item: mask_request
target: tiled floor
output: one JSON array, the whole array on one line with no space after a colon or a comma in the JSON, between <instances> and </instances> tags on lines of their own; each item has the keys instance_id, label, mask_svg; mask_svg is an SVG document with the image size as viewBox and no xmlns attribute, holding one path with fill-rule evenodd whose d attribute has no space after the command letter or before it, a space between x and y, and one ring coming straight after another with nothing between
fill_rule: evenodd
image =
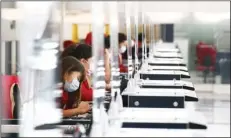
<instances>
[{"instance_id":1,"label":"tiled floor","mask_svg":"<svg viewBox=\"0 0 231 138\"><path fill-rule=\"evenodd\" d=\"M203 79L192 75L192 81L194 84L199 101L197 105L196 106L196 110L202 113L203 113L207 120L208 124L208 129L206 132L206 136L209 137L230 137L230 84L218 84L220 83L214 84L202 84L201 81L197 81L201 79Z\"/></svg>"}]
</instances>

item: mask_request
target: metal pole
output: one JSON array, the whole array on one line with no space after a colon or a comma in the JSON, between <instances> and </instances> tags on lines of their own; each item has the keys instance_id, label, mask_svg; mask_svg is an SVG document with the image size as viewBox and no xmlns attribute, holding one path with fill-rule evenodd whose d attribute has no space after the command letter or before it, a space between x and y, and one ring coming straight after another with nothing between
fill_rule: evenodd
<instances>
[{"instance_id":1,"label":"metal pole","mask_svg":"<svg viewBox=\"0 0 231 138\"><path fill-rule=\"evenodd\" d=\"M110 106L110 108L108 112L110 125L112 125L116 122L115 117L117 117L119 110L120 112L120 107L122 107L122 101L119 100L120 97L121 99L120 90L120 76L119 67L118 56L119 52L118 47L118 11L117 2L109 2L109 6L110 22L109 21L110 27L110 36L111 54L111 92L112 100Z\"/></svg>"},{"instance_id":2,"label":"metal pole","mask_svg":"<svg viewBox=\"0 0 231 138\"><path fill-rule=\"evenodd\" d=\"M141 18L142 22L141 20L142 30L142 35L143 33L142 40L142 65L144 63L145 57L145 43L143 38L145 37L144 23L144 15L142 10L143 10L142 8L141 13Z\"/></svg>"},{"instance_id":3,"label":"metal pole","mask_svg":"<svg viewBox=\"0 0 231 138\"><path fill-rule=\"evenodd\" d=\"M60 11L62 12L60 13L61 19L60 24L59 28L60 26L59 30L60 34L59 36L60 38L59 37L60 41L59 43L60 47L60 51L63 51L64 49L63 44L64 38L64 34L63 36L64 32L64 19L65 15L66 11L65 13L66 7L66 2L61 1L60 3L61 7L60 5L61 9Z\"/></svg>"},{"instance_id":4,"label":"metal pole","mask_svg":"<svg viewBox=\"0 0 231 138\"><path fill-rule=\"evenodd\" d=\"M135 2L135 7L134 11L135 9L134 16L135 24L134 22L135 32L135 41L136 39L135 46L135 73L139 72L138 71L138 65L139 67L138 63L139 65L138 56L138 40L139 26L139 20L138 22L139 16L139 9L138 2Z\"/></svg>"},{"instance_id":5,"label":"metal pole","mask_svg":"<svg viewBox=\"0 0 231 138\"><path fill-rule=\"evenodd\" d=\"M125 5L125 12L126 28L127 36L128 46L127 50L128 64L128 79L131 79L132 77L132 70L129 69L132 67L132 53L131 38L131 4L130 2L126 2Z\"/></svg>"},{"instance_id":6,"label":"metal pole","mask_svg":"<svg viewBox=\"0 0 231 138\"><path fill-rule=\"evenodd\" d=\"M145 15L143 12L143 20L144 30L144 34L145 38L148 38L147 37L147 27L146 20L147 20ZM144 40L144 60L147 59L147 46L146 39L145 39Z\"/></svg>"},{"instance_id":7,"label":"metal pole","mask_svg":"<svg viewBox=\"0 0 231 138\"><path fill-rule=\"evenodd\" d=\"M24 19L19 22L17 34L19 38L20 44L23 47L20 47L20 63L22 68L22 72L20 75L22 95L22 104L20 126L20 137L29 137L33 136L44 137L44 136L49 137L62 137L62 132L58 129L53 129L52 131L44 129L39 131L37 128L38 126L49 125L55 124L61 122L62 114L60 110L56 108L55 100L56 96L54 86L55 86L54 75L55 69L57 65L58 41L51 41L52 36L48 36L48 38L44 38L44 32L50 29L51 26L49 21L50 17L53 7L53 2L37 2L29 3L19 2L17 6L25 8L25 12ZM44 119L44 113L50 112L53 116L46 116ZM31 12L31 7L38 8L33 11L41 10L38 12Z\"/></svg>"}]
</instances>

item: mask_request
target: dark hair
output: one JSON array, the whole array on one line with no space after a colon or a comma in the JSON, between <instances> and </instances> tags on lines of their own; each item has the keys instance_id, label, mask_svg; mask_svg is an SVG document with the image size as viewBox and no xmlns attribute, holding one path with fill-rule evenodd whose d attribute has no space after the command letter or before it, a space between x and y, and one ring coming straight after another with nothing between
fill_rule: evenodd
<instances>
[{"instance_id":1,"label":"dark hair","mask_svg":"<svg viewBox=\"0 0 231 138\"><path fill-rule=\"evenodd\" d=\"M104 40L104 47L105 49L109 49L110 47L110 36L106 36Z\"/></svg>"},{"instance_id":2,"label":"dark hair","mask_svg":"<svg viewBox=\"0 0 231 138\"><path fill-rule=\"evenodd\" d=\"M138 36L138 41L141 42L144 40L145 36L145 35L142 34L144 33L139 33Z\"/></svg>"},{"instance_id":3,"label":"dark hair","mask_svg":"<svg viewBox=\"0 0 231 138\"><path fill-rule=\"evenodd\" d=\"M64 49L64 51L62 53L60 58L62 59L63 58L68 56L72 56L76 48L76 44L72 44L74 45L71 45Z\"/></svg>"},{"instance_id":4,"label":"dark hair","mask_svg":"<svg viewBox=\"0 0 231 138\"><path fill-rule=\"evenodd\" d=\"M83 58L83 59L87 59L92 57L92 47L86 44L77 44L70 46L64 50L61 57L63 58L67 56L72 56L79 60Z\"/></svg>"},{"instance_id":5,"label":"dark hair","mask_svg":"<svg viewBox=\"0 0 231 138\"><path fill-rule=\"evenodd\" d=\"M85 77L85 71L84 67L81 63L80 61L75 58L71 56L68 56L63 58L61 63L62 67L62 80L64 83L64 78L63 78L66 73L69 74L71 74L73 72L79 72L81 73L81 77L79 81L80 81L80 85L81 87L81 84L83 81ZM77 101L79 104L81 97L80 87L79 88L75 91L77 92L69 93L68 94L68 103L66 104L67 108L72 108L73 104L75 104ZM64 106L63 104L62 106Z\"/></svg>"},{"instance_id":6,"label":"dark hair","mask_svg":"<svg viewBox=\"0 0 231 138\"><path fill-rule=\"evenodd\" d=\"M119 44L127 40L127 36L126 35L122 33L118 33L118 42ZM104 45L105 45L104 48L110 48L110 36L109 34L106 38L105 36Z\"/></svg>"},{"instance_id":7,"label":"dark hair","mask_svg":"<svg viewBox=\"0 0 231 138\"><path fill-rule=\"evenodd\" d=\"M119 44L127 40L127 36L125 34L121 33L120 34L119 32L118 37Z\"/></svg>"},{"instance_id":8,"label":"dark hair","mask_svg":"<svg viewBox=\"0 0 231 138\"><path fill-rule=\"evenodd\" d=\"M88 59L92 57L92 47L86 44L79 44L76 48L74 52L74 55L73 56L78 59L79 59L79 60L83 58L84 59Z\"/></svg>"}]
</instances>

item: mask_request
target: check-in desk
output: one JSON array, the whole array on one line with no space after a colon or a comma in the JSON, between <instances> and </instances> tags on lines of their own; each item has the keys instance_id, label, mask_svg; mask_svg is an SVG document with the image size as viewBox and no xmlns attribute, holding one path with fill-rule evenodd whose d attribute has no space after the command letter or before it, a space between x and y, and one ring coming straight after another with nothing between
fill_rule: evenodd
<instances>
[{"instance_id":1,"label":"check-in desk","mask_svg":"<svg viewBox=\"0 0 231 138\"><path fill-rule=\"evenodd\" d=\"M163 90L151 89L146 89L140 88L133 86L136 88L131 89L129 88L122 93L123 102L123 106L125 107L138 108L179 108L183 109L185 106L185 93L182 91L178 90L174 90L174 89L166 91L162 89Z\"/></svg>"},{"instance_id":2,"label":"check-in desk","mask_svg":"<svg viewBox=\"0 0 231 138\"><path fill-rule=\"evenodd\" d=\"M189 74L181 56L175 48L175 51L160 51L153 53L161 57L150 59L146 64L148 65L142 65L141 69L136 76L134 80L129 80L128 86L126 90L122 93L123 100L127 103L123 103L125 108L119 113L119 120L121 127L120 129L113 129L115 133L109 131L108 136L135 137L160 137L177 136L181 137L194 136L204 136L207 128L205 120L201 114L188 107L188 103L193 103L196 101L198 101L193 84L191 82L183 81L182 78L190 78ZM150 63L155 66L151 67ZM175 56L173 53L175 52Z\"/></svg>"},{"instance_id":3,"label":"check-in desk","mask_svg":"<svg viewBox=\"0 0 231 138\"><path fill-rule=\"evenodd\" d=\"M153 101L157 102L156 106L157 105L160 107L165 108L163 107L170 108L175 108L179 106L180 107L184 107L184 103L180 102L182 101L191 102L197 102L198 100L197 96L195 92L195 91L185 89L181 88L175 89L176 88L154 88L148 87L150 88L145 88L145 86L141 85L140 88L136 87L134 91L127 91L123 92L123 99L126 101L128 101L128 103L123 103L129 107L133 106L135 107L139 106L143 106L142 103L145 103L145 105L147 108L150 103L150 107L152 104L156 104ZM178 106L174 106L175 101L177 105ZM154 85L156 86L158 87L158 85Z\"/></svg>"},{"instance_id":4,"label":"check-in desk","mask_svg":"<svg viewBox=\"0 0 231 138\"><path fill-rule=\"evenodd\" d=\"M153 59L149 59L148 64L148 65L153 66L181 66L186 67L186 65L183 60L179 59L181 60L177 59L178 60L172 59L173 60L169 59L165 59L155 58Z\"/></svg>"},{"instance_id":5,"label":"check-in desk","mask_svg":"<svg viewBox=\"0 0 231 138\"><path fill-rule=\"evenodd\" d=\"M168 48L169 50L169 48L173 49L178 48L178 44L174 43L166 42L160 42L158 43L154 46L154 50L156 48Z\"/></svg>"},{"instance_id":6,"label":"check-in desk","mask_svg":"<svg viewBox=\"0 0 231 138\"><path fill-rule=\"evenodd\" d=\"M177 48L154 48L154 52L167 52L165 53L172 52L170 53L174 52L177 53L181 53L179 49Z\"/></svg>"},{"instance_id":7,"label":"check-in desk","mask_svg":"<svg viewBox=\"0 0 231 138\"><path fill-rule=\"evenodd\" d=\"M140 134L135 135L137 136L141 136L146 137L157 136L166 137L170 135L164 133L160 134L159 135L158 131L161 132L165 131L166 133L169 132L174 135L174 132L180 132L184 133L183 134L179 136L190 136L200 133L200 137L204 135L207 128L205 121L205 120L201 114L199 113L192 112L188 112L188 110L184 109L171 109L157 108L153 109L153 108L149 109L143 108L124 108L120 113L118 117L118 120L116 120L117 124L117 128L113 128L115 132L116 132L122 136L135 136L132 134L139 132L146 131L146 133ZM155 131L157 134L151 132ZM122 127L119 130L118 127ZM116 136L116 134L115 134L111 136ZM179 135L176 133L175 136Z\"/></svg>"},{"instance_id":8,"label":"check-in desk","mask_svg":"<svg viewBox=\"0 0 231 138\"><path fill-rule=\"evenodd\" d=\"M119 116L119 120L122 124L122 128L140 128L153 129L157 128L164 129L205 129L207 128L205 124L206 124L205 119L201 113L197 112L190 111L186 109L178 108L174 109L154 108L149 109L143 108L136 108L128 107L130 108L125 108L120 112Z\"/></svg>"},{"instance_id":9,"label":"check-in desk","mask_svg":"<svg viewBox=\"0 0 231 138\"><path fill-rule=\"evenodd\" d=\"M154 52L153 56L156 58L176 58L183 59L182 55L180 53L170 52Z\"/></svg>"},{"instance_id":10,"label":"check-in desk","mask_svg":"<svg viewBox=\"0 0 231 138\"><path fill-rule=\"evenodd\" d=\"M176 81L168 80L140 80L139 82L139 86L142 88L154 88L169 89L181 89L188 90L194 92L195 90L194 86L193 86L192 82L185 81L181 80L174 80Z\"/></svg>"},{"instance_id":11,"label":"check-in desk","mask_svg":"<svg viewBox=\"0 0 231 138\"><path fill-rule=\"evenodd\" d=\"M148 70L158 70L156 71L161 70L168 70L177 71L188 72L188 71L187 67L183 66L155 66L149 65Z\"/></svg>"},{"instance_id":12,"label":"check-in desk","mask_svg":"<svg viewBox=\"0 0 231 138\"><path fill-rule=\"evenodd\" d=\"M189 79L190 77L189 73L188 72L180 71L163 70L141 70L143 71L139 71L140 78L144 80L174 80Z\"/></svg>"},{"instance_id":13,"label":"check-in desk","mask_svg":"<svg viewBox=\"0 0 231 138\"><path fill-rule=\"evenodd\" d=\"M63 131L64 136L69 135L75 131L74 128L75 127L79 124L85 125L84 126L85 128L89 128L92 122L92 116L88 114L86 114L81 116L69 118L67 119L63 119L62 122L54 124L44 125L42 125L34 128L37 130L46 130L51 131L55 129L60 129L60 131ZM19 124L19 120L15 119L9 119L7 120L2 120L1 128L1 132L7 136L15 137L18 136L20 127Z\"/></svg>"},{"instance_id":14,"label":"check-in desk","mask_svg":"<svg viewBox=\"0 0 231 138\"><path fill-rule=\"evenodd\" d=\"M199 137L204 137L205 135L205 131L203 130L195 130L175 129L150 129L132 128L123 128L117 129L113 128L113 129L107 131L106 136L107 137Z\"/></svg>"}]
</instances>

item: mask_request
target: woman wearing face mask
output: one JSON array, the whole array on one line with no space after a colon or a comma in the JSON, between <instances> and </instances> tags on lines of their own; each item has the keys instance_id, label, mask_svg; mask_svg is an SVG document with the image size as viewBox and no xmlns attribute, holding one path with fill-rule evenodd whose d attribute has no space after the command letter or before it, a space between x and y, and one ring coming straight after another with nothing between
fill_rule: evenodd
<instances>
[{"instance_id":1,"label":"woman wearing face mask","mask_svg":"<svg viewBox=\"0 0 231 138\"><path fill-rule=\"evenodd\" d=\"M61 66L62 64L62 73L63 89L63 93L61 105L63 109L63 116L65 117L69 117L80 114L83 114L89 111L90 109L90 107L88 103L86 102L80 102L81 98L81 96L80 87L84 79L85 73L85 71L83 65L76 59L73 57L69 56L62 59L62 61Z\"/></svg>"},{"instance_id":2,"label":"woman wearing face mask","mask_svg":"<svg viewBox=\"0 0 231 138\"><path fill-rule=\"evenodd\" d=\"M81 92L82 96L81 97L81 101L92 101L93 90L91 86L91 81L92 67L91 62L92 64L92 47L88 45L84 44L78 44L80 45L71 46L66 49L65 49L63 53L66 53L61 57L68 56L72 56L79 60L81 62L85 69L84 81L83 82L81 85Z\"/></svg>"},{"instance_id":3,"label":"woman wearing face mask","mask_svg":"<svg viewBox=\"0 0 231 138\"><path fill-rule=\"evenodd\" d=\"M120 72L127 72L128 68L127 70L127 67L124 66L122 60L122 54L127 54L125 53L127 49L127 39L126 35L122 34L124 33L119 33L118 35L119 51L119 56L118 54L119 58L119 62ZM107 36L105 40L105 46L108 47L110 47L110 36ZM107 50L106 48L104 49ZM106 66L105 69L106 71ZM109 53L108 55L110 55Z\"/></svg>"}]
</instances>

